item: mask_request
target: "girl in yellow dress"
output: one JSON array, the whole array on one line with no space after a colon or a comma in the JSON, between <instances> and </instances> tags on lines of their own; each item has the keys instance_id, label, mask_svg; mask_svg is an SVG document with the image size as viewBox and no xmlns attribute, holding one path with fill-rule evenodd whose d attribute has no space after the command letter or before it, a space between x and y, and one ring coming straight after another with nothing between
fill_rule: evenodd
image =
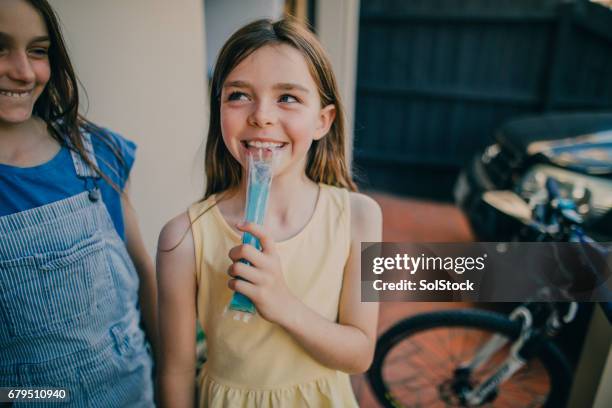
<instances>
[{"instance_id":1,"label":"girl in yellow dress","mask_svg":"<svg viewBox=\"0 0 612 408\"><path fill-rule=\"evenodd\" d=\"M160 405L172 407L193 407L196 398L200 407L357 407L348 374L364 372L369 366L374 352L378 304L360 302L360 242L381 240L382 215L376 202L357 192L347 165L343 110L331 64L316 37L296 21L285 19L275 22L260 19L238 30L222 48L214 71L210 101L210 122L206 150L207 189L203 199L167 223L159 237L158 262L160 347L158 370L158 394ZM264 227L243 223L246 188L247 154L261 146L274 150L276 158ZM235 290L250 298L258 311L248 322L226 309ZM195 377L196 318L207 335L208 358L196 382ZM249 232L261 241L262 251L240 243L243 232Z\"/></svg>"}]
</instances>

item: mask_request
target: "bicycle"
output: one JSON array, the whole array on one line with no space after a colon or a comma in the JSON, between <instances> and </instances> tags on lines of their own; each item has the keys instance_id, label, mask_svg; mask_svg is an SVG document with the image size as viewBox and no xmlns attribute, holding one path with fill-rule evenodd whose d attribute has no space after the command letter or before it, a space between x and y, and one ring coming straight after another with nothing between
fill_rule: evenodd
<instances>
[{"instance_id":1,"label":"bicycle","mask_svg":"<svg viewBox=\"0 0 612 408\"><path fill-rule=\"evenodd\" d=\"M546 300L551 293L539 292L540 297L520 305L508 316L495 312L470 309L430 312L405 319L388 329L378 340L373 363L367 374L368 380L379 402L385 407L431 407L438 403L442 406L461 407L505 406L558 408L566 405L572 380L572 372L566 357L552 341L561 328L574 320L579 307L577 302L554 302ZM525 221L524 240L594 243L585 235L580 227L582 220L571 200L562 198L555 180L548 178L546 182L547 197L545 202L535 205L533 219Z\"/></svg>"}]
</instances>

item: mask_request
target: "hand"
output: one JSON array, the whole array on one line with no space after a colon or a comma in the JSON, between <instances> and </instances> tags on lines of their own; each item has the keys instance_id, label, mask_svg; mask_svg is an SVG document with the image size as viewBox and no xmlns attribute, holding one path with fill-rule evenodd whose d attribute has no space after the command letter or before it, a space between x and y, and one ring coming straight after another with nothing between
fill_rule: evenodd
<instances>
[{"instance_id":1,"label":"hand","mask_svg":"<svg viewBox=\"0 0 612 408\"><path fill-rule=\"evenodd\" d=\"M297 299L291 293L285 283L279 255L276 248L276 244L263 227L253 223L237 224L238 229L244 232L249 232L259 240L262 247L261 252L251 245L242 244L232 248L228 254L233 263L228 269L228 274L235 279L229 279L228 287L249 297L262 317L270 322L280 324L281 317L287 314ZM247 260L252 265L247 265L239 260ZM244 280L236 279L238 276Z\"/></svg>"}]
</instances>

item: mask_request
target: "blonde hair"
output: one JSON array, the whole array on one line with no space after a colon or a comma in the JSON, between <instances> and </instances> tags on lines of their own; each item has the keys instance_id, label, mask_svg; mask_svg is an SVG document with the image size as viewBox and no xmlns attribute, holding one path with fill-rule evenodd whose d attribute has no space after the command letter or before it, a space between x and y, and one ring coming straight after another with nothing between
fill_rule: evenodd
<instances>
[{"instance_id":1,"label":"blonde hair","mask_svg":"<svg viewBox=\"0 0 612 408\"><path fill-rule=\"evenodd\" d=\"M323 48L313 33L295 19L288 17L274 22L268 19L257 20L241 28L230 37L221 50L215 68L212 81L210 100L210 121L205 156L205 169L207 177L207 185L203 201L214 194L229 190L241 183L242 171L240 164L234 159L223 142L220 119L220 99L222 86L229 73L242 61L256 50L267 45L287 44L301 52L306 61L313 79L317 85L322 107L333 103L336 113L335 118L327 135L321 139L314 141L309 151L306 167L306 174L311 180L356 191L357 187L352 179L346 157L345 151L346 139L344 121L344 112L331 64Z\"/></svg>"}]
</instances>

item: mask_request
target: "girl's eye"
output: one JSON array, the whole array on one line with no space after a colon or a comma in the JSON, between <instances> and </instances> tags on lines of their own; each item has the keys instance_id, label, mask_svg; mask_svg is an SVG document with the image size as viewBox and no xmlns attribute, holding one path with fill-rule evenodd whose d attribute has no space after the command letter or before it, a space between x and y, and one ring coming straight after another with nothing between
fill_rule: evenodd
<instances>
[{"instance_id":1,"label":"girl's eye","mask_svg":"<svg viewBox=\"0 0 612 408\"><path fill-rule=\"evenodd\" d=\"M48 54L48 49L46 48L42 48L42 47L40 48L34 48L30 50L30 54L31 54L37 57L46 57Z\"/></svg>"},{"instance_id":2,"label":"girl's eye","mask_svg":"<svg viewBox=\"0 0 612 408\"><path fill-rule=\"evenodd\" d=\"M244 93L235 91L237 92L232 92L228 97L228 101L248 100L248 96Z\"/></svg>"},{"instance_id":3,"label":"girl's eye","mask_svg":"<svg viewBox=\"0 0 612 408\"><path fill-rule=\"evenodd\" d=\"M294 103L299 102L297 98L293 96L288 94L283 94L279 99L280 102L289 103Z\"/></svg>"}]
</instances>

